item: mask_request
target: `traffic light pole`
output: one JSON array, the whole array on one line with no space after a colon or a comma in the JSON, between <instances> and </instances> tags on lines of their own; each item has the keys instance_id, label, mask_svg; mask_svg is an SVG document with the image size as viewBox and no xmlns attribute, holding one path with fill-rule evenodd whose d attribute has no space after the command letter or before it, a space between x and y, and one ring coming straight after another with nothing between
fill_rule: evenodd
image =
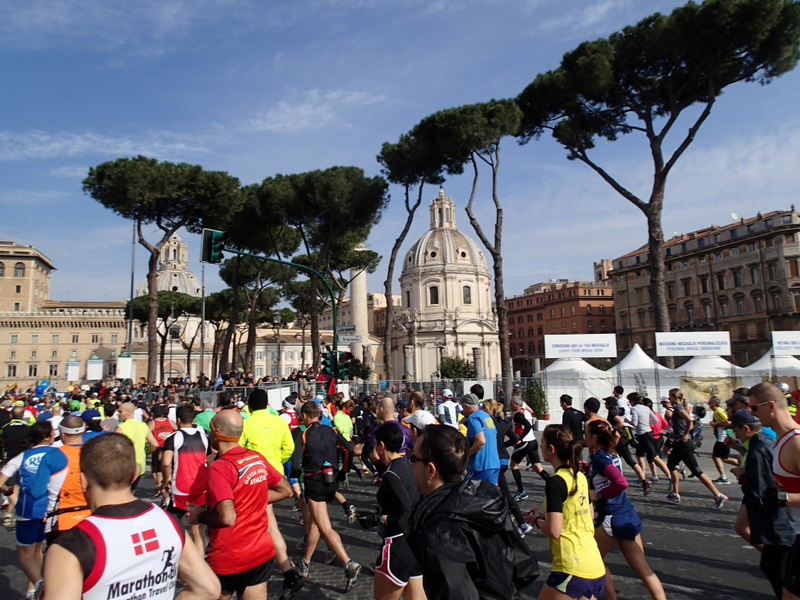
<instances>
[{"instance_id":1,"label":"traffic light pole","mask_svg":"<svg viewBox=\"0 0 800 600\"><path fill-rule=\"evenodd\" d=\"M225 245L222 250L243 256L247 256L261 260L285 265L316 275L326 288L330 296L331 300L333 328L333 355L337 364L337 368L334 368L334 379L338 374L338 352L337 313L336 297L330 285L321 273L305 265L249 253L243 252Z\"/></svg>"}]
</instances>

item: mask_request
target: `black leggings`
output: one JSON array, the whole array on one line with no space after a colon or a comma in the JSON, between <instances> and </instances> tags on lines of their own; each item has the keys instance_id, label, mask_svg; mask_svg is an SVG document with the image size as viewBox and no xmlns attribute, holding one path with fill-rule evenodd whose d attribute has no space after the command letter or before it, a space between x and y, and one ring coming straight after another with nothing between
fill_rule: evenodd
<instances>
[{"instance_id":1,"label":"black leggings","mask_svg":"<svg viewBox=\"0 0 800 600\"><path fill-rule=\"evenodd\" d=\"M509 505L509 509L518 525L521 526L524 522L522 513L518 503L513 498L511 494L505 474L508 468L508 465L500 465L500 472L498 478L498 486L506 496Z\"/></svg>"},{"instance_id":2,"label":"black leggings","mask_svg":"<svg viewBox=\"0 0 800 600\"><path fill-rule=\"evenodd\" d=\"M627 439L623 437L619 441L616 447L616 451L619 456L632 468L637 465L637 461L633 457L630 450L630 446Z\"/></svg>"}]
</instances>

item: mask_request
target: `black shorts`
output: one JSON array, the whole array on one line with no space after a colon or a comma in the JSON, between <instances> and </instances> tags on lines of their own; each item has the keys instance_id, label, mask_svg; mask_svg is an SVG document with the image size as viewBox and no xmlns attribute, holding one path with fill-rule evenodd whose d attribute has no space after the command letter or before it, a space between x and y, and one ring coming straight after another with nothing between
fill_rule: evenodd
<instances>
[{"instance_id":1,"label":"black shorts","mask_svg":"<svg viewBox=\"0 0 800 600\"><path fill-rule=\"evenodd\" d=\"M380 554L376 562L375 571L382 574L394 584L400 587L405 586L410 578L421 577L422 572L412 551L404 536L402 534L393 537L385 538Z\"/></svg>"},{"instance_id":2,"label":"black shorts","mask_svg":"<svg viewBox=\"0 0 800 600\"><path fill-rule=\"evenodd\" d=\"M635 436L637 441L636 456L642 456L646 457L648 462L652 462L658 453L656 449L655 442L652 432L644 432L646 433Z\"/></svg>"},{"instance_id":3,"label":"black shorts","mask_svg":"<svg viewBox=\"0 0 800 600\"><path fill-rule=\"evenodd\" d=\"M687 442L681 441L673 441L673 448L668 459L667 466L669 471L673 471L677 469L677 465L682 461L694 476L699 478L702 472L699 468L694 451L691 440Z\"/></svg>"},{"instance_id":4,"label":"black shorts","mask_svg":"<svg viewBox=\"0 0 800 600\"><path fill-rule=\"evenodd\" d=\"M152 453L151 458L151 467L152 473L161 473L162 467L162 457L164 451L162 447L159 447Z\"/></svg>"},{"instance_id":5,"label":"black shorts","mask_svg":"<svg viewBox=\"0 0 800 600\"><path fill-rule=\"evenodd\" d=\"M316 479L311 479L305 476L304 481L304 497L309 500L320 502L331 503L334 499L335 494L337 490L337 481L327 484L320 480Z\"/></svg>"},{"instance_id":6,"label":"black shorts","mask_svg":"<svg viewBox=\"0 0 800 600\"><path fill-rule=\"evenodd\" d=\"M791 593L795 595L800 595L800 535L797 535L793 544L787 561L784 582L784 587Z\"/></svg>"},{"instance_id":7,"label":"black shorts","mask_svg":"<svg viewBox=\"0 0 800 600\"><path fill-rule=\"evenodd\" d=\"M730 448L720 441L716 441L712 449L712 457L723 459L728 459L730 456Z\"/></svg>"},{"instance_id":8,"label":"black shorts","mask_svg":"<svg viewBox=\"0 0 800 600\"><path fill-rule=\"evenodd\" d=\"M511 456L511 461L517 464L521 463L523 459L527 456L532 463L535 464L541 463L538 451L538 442L536 439L529 441L522 446L514 450Z\"/></svg>"},{"instance_id":9,"label":"black shorts","mask_svg":"<svg viewBox=\"0 0 800 600\"><path fill-rule=\"evenodd\" d=\"M256 586L269 580L271 576L274 565L274 557L257 566L242 572L231 574L217 575L221 585L222 592L235 592L238 598L242 598L246 588Z\"/></svg>"}]
</instances>

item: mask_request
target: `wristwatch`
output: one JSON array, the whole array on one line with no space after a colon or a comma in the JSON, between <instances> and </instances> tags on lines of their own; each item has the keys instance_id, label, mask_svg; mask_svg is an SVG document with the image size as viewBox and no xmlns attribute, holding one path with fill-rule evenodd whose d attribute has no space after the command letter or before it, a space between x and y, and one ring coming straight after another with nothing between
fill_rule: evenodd
<instances>
[{"instance_id":1,"label":"wristwatch","mask_svg":"<svg viewBox=\"0 0 800 600\"><path fill-rule=\"evenodd\" d=\"M786 492L782 491L778 491L777 495L778 501L779 506L786 506L788 502L788 495Z\"/></svg>"}]
</instances>

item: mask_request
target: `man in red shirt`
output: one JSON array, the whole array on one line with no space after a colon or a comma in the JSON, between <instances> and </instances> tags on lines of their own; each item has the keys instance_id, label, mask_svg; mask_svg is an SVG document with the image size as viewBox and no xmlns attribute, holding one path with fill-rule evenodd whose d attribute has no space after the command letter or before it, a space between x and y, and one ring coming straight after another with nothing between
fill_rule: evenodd
<instances>
[{"instance_id":1,"label":"man in red shirt","mask_svg":"<svg viewBox=\"0 0 800 600\"><path fill-rule=\"evenodd\" d=\"M210 540L208 563L219 578L222 589L221 600L229 600L235 592L240 600L262 600L268 596L267 583L274 565L275 549L269 533L266 512L268 504L287 498L291 495L291 489L286 479L268 463L262 455L239 445L243 421L237 411L221 411L214 416L210 423L212 446L218 450L218 457L208 470L208 510L192 505L186 510L190 522L208 525ZM301 581L294 593L303 585Z\"/></svg>"}]
</instances>

